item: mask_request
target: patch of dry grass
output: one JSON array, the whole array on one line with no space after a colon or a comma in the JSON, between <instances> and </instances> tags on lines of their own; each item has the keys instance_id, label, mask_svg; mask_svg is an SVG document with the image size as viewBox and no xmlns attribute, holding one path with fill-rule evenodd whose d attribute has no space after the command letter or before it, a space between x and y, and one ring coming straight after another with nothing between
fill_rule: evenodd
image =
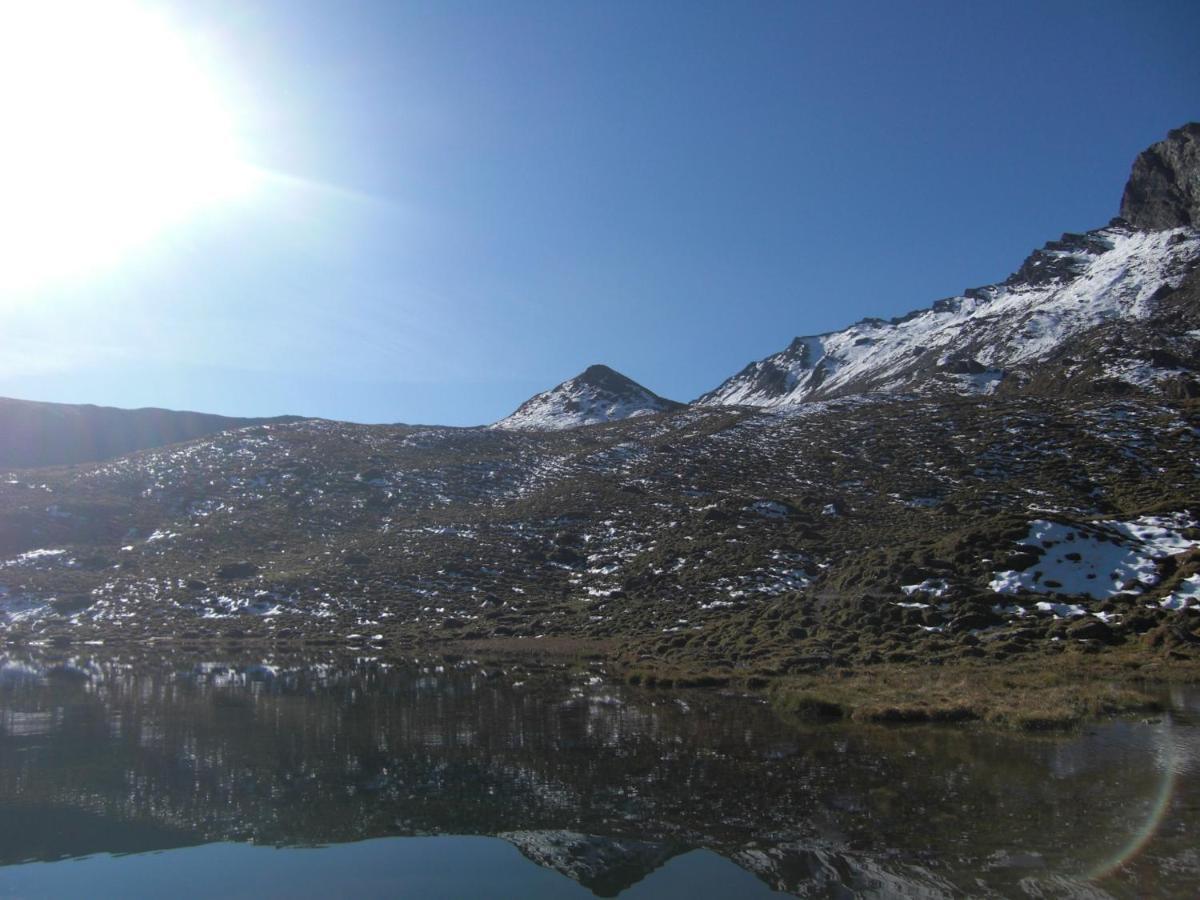
<instances>
[{"instance_id":1,"label":"patch of dry grass","mask_svg":"<svg viewBox=\"0 0 1200 900\"><path fill-rule=\"evenodd\" d=\"M1111 660L1101 664L1084 658L1055 660L1050 666L1044 660L999 664L959 663L947 666L909 665L875 666L779 679L771 687L772 702L782 713L806 719L846 719L876 722L928 722L981 721L1000 727L1028 730L1068 728L1088 720L1115 714L1152 711L1161 708L1147 681L1160 679L1165 673L1160 669L1149 670L1135 660ZM1200 677L1195 664L1180 666L1172 674L1189 681Z\"/></svg>"}]
</instances>

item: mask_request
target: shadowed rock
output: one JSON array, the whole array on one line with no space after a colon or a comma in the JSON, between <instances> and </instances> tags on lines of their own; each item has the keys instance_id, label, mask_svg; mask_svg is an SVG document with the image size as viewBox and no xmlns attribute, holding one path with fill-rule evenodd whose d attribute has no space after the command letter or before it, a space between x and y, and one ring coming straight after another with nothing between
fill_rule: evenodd
<instances>
[{"instance_id":1,"label":"shadowed rock","mask_svg":"<svg viewBox=\"0 0 1200 900\"><path fill-rule=\"evenodd\" d=\"M1200 227L1200 123L1190 123L1170 132L1166 138L1141 153L1136 159L1122 199L1120 215L1136 227L1147 230L1162 230L1180 227Z\"/></svg>"}]
</instances>

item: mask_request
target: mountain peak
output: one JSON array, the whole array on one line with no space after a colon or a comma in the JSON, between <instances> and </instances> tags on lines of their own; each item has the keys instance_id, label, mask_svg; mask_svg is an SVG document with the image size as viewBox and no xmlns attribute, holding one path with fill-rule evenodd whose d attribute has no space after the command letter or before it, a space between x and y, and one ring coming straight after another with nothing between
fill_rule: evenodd
<instances>
[{"instance_id":1,"label":"mountain peak","mask_svg":"<svg viewBox=\"0 0 1200 900\"><path fill-rule=\"evenodd\" d=\"M495 423L492 428L516 430L559 430L653 414L681 408L683 404L663 398L624 375L603 364L593 364L578 375L561 383L552 389L534 396L524 403L511 415Z\"/></svg>"},{"instance_id":2,"label":"mountain peak","mask_svg":"<svg viewBox=\"0 0 1200 900\"><path fill-rule=\"evenodd\" d=\"M589 366L572 380L577 383L594 385L594 386L611 390L627 390L630 386L641 388L636 382L606 365L600 364L594 364Z\"/></svg>"},{"instance_id":3,"label":"mountain peak","mask_svg":"<svg viewBox=\"0 0 1200 900\"><path fill-rule=\"evenodd\" d=\"M620 373L608 366L603 364L591 364L577 377L584 378L603 378L615 375L621 377Z\"/></svg>"},{"instance_id":4,"label":"mountain peak","mask_svg":"<svg viewBox=\"0 0 1200 900\"><path fill-rule=\"evenodd\" d=\"M1136 227L1145 230L1163 230L1181 227L1200 227L1200 123L1192 122L1169 132L1167 138L1152 145L1136 158L1122 198L1120 216Z\"/></svg>"}]
</instances>

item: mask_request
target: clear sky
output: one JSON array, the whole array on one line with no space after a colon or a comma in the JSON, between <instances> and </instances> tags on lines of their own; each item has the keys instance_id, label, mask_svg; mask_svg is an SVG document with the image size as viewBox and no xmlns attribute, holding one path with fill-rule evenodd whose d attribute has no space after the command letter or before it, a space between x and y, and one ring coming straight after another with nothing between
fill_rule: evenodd
<instances>
[{"instance_id":1,"label":"clear sky","mask_svg":"<svg viewBox=\"0 0 1200 900\"><path fill-rule=\"evenodd\" d=\"M592 363L605 362L667 397L691 400L749 362L783 348L793 336L837 329L865 316L889 317L1010 274L1030 250L1064 231L1100 227L1115 213L1133 157L1172 128L1200 117L1200 2L1155 2L620 2L404 2L400 0L212 0L146 4L188 48L252 182L112 246L101 240L162 199L199 184L184 157L149 186L118 139L110 162L96 163L105 130L136 136L132 152L148 146L140 126L106 118L51 162L36 141L23 164L0 158L15 191L32 165L67 186L71 170L105 185L103 192L72 186L44 229L63 245L21 233L32 204L0 231L19 251L0 252L0 396L124 406L152 405L246 415L295 413L370 422L486 423ZM116 49L74 72L78 51L60 53L66 96L102 77L110 58L133 58L120 37L60 15L51 29L18 40L39 60L56 58L58 33ZM168 69L175 50L134 77L184 101L150 97L144 119L163 132L172 109L207 123ZM218 145L183 122L157 157ZM9 71L7 80L46 109L69 101L35 93L45 81ZM3 271L35 256L41 267L5 280Z\"/></svg>"}]
</instances>

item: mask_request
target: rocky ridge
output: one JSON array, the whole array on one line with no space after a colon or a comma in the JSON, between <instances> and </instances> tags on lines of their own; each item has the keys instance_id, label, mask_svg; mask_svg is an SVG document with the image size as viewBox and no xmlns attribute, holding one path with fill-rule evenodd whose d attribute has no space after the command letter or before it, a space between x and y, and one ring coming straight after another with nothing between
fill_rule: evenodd
<instances>
[{"instance_id":1,"label":"rocky ridge","mask_svg":"<svg viewBox=\"0 0 1200 900\"><path fill-rule=\"evenodd\" d=\"M1181 356L1193 358L1200 354L1200 334L1178 334L1164 324L1165 299L1184 285L1200 263L1200 232L1190 227L1147 232L1119 221L1083 235L1067 234L1034 253L1003 283L976 288L893 320L867 319L839 332L796 338L785 350L752 364L695 402L701 405L779 406L874 391L969 395L1021 390L1054 359L1067 371L1076 361L1059 351L1067 344L1085 344L1099 329L1132 326L1154 332L1151 343L1169 341L1180 344ZM1099 374L1108 381L1156 394L1181 374L1176 356L1159 364L1127 352L1108 355Z\"/></svg>"}]
</instances>

